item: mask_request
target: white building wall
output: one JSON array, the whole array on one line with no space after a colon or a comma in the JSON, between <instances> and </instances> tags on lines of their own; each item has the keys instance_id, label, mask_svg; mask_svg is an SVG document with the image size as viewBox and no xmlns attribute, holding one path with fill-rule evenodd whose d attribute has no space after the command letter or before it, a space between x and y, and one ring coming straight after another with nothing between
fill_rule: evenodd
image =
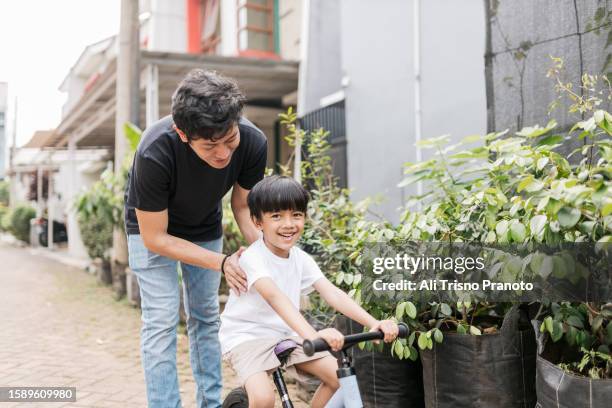
<instances>
[{"instance_id":1,"label":"white building wall","mask_svg":"<svg viewBox=\"0 0 612 408\"><path fill-rule=\"evenodd\" d=\"M302 19L303 0L279 0L279 35L280 55L282 59L296 61L300 59L300 42Z\"/></svg>"},{"instance_id":2,"label":"white building wall","mask_svg":"<svg viewBox=\"0 0 612 408\"><path fill-rule=\"evenodd\" d=\"M4 179L6 172L6 163L7 151L6 149L8 136L6 131L8 122L7 111L8 101L8 84L0 81L0 179Z\"/></svg>"},{"instance_id":3,"label":"white building wall","mask_svg":"<svg viewBox=\"0 0 612 408\"><path fill-rule=\"evenodd\" d=\"M186 6L187 2L184 0L150 0L150 19L148 23L149 36L148 45L148 50L171 52L187 52L187 39Z\"/></svg>"},{"instance_id":4,"label":"white building wall","mask_svg":"<svg viewBox=\"0 0 612 408\"><path fill-rule=\"evenodd\" d=\"M456 142L469 135L486 133L486 97L484 63L485 43L485 17L484 2L480 0L470 0L459 2L451 0L437 0L433 1L421 0L421 46L422 132L424 138L434 137L449 133ZM427 152L423 151L423 157L427 159Z\"/></svg>"},{"instance_id":5,"label":"white building wall","mask_svg":"<svg viewBox=\"0 0 612 408\"><path fill-rule=\"evenodd\" d=\"M404 162L415 161L414 134L414 73L412 63L413 48L412 41L412 5L410 1L400 0L389 0L379 4L341 0L341 47L342 69L345 76L346 114L348 185L353 191L352 197L356 200L377 196L384 200L373 210L393 221L398 221L397 209L402 203L402 191L396 186L402 179Z\"/></svg>"},{"instance_id":6,"label":"white building wall","mask_svg":"<svg viewBox=\"0 0 612 408\"><path fill-rule=\"evenodd\" d=\"M301 76L302 112L306 113L319 107L321 97L342 89L345 95L346 115L348 184L356 201L366 197L380 197L383 201L372 209L393 222L399 221L398 209L410 194L416 193L416 188L401 189L396 186L403 178L403 165L417 159L415 119L415 84L415 43L420 49L420 71L421 137L426 138L450 133L455 142L467 135L486 132L486 105L484 67L485 26L483 1L467 0L459 3L448 0L420 0L420 30L415 41L414 22L415 0L388 0L384 2L358 2L350 0L310 0L310 14L307 57L300 67L307 73ZM335 5L339 6L338 17L333 18ZM422 151L425 160L430 152Z\"/></svg>"},{"instance_id":7,"label":"white building wall","mask_svg":"<svg viewBox=\"0 0 612 408\"><path fill-rule=\"evenodd\" d=\"M220 55L227 56L236 56L238 47L237 32L238 23L237 18L237 2L233 0L231 1L221 1L220 7L221 19L220 17L221 25L221 42L219 48L218 47Z\"/></svg>"},{"instance_id":8,"label":"white building wall","mask_svg":"<svg viewBox=\"0 0 612 408\"><path fill-rule=\"evenodd\" d=\"M340 90L342 81L341 36L341 23L340 0L304 0L302 13L307 13L308 26L302 30L308 38L299 42L303 57L300 61L300 70L298 106L298 113L303 114L320 108L320 99Z\"/></svg>"},{"instance_id":9,"label":"white building wall","mask_svg":"<svg viewBox=\"0 0 612 408\"><path fill-rule=\"evenodd\" d=\"M102 172L99 168L93 171L84 171L78 168L83 164L76 164L76 171L74 171L74 166L68 162L61 165L59 171L56 176L58 191L61 191L63 206L66 217L66 225L68 237L68 253L73 257L85 260L89 258L81 237L74 202L77 195L89 187L99 179ZM79 186L77 191L70 186L71 182L74 182L73 186Z\"/></svg>"}]
</instances>

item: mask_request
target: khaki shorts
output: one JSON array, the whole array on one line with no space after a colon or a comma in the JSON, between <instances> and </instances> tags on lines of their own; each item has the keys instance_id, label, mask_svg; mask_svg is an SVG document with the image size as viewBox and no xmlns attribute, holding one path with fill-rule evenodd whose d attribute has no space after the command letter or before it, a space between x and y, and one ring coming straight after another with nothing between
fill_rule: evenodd
<instances>
[{"instance_id":1,"label":"khaki shorts","mask_svg":"<svg viewBox=\"0 0 612 408\"><path fill-rule=\"evenodd\" d=\"M278 368L281 364L274 352L275 345L286 338L277 339L267 338L244 342L235 347L223 355L223 359L229 362L243 385L250 376L262 372L271 373ZM301 345L303 340L297 337L289 337L297 343L298 347L290 354L285 365L286 370L298 377L304 378L308 376L296 369L295 365L304 362L320 359L327 356L333 356L328 352L319 352L309 357L305 354Z\"/></svg>"}]
</instances>

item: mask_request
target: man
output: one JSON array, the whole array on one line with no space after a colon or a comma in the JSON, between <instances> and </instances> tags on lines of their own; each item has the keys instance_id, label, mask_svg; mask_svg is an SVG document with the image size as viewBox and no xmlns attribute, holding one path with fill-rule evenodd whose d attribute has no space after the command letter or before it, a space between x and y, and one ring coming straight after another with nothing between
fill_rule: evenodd
<instances>
[{"instance_id":1,"label":"man","mask_svg":"<svg viewBox=\"0 0 612 408\"><path fill-rule=\"evenodd\" d=\"M181 266L190 349L191 366L197 386L197 407L219 407L222 389L220 348L218 339L219 317L218 290L222 271L230 288L237 293L247 290L245 276L238 264L239 251L230 256L222 254L222 198L232 187L231 206L240 230L250 244L260 236L250 219L246 198L253 185L263 178L266 163L267 143L264 134L241 115L244 97L234 82L215 73L197 69L190 72L179 85L172 98L172 115L158 121L145 130L135 156L126 189L125 221L128 238L129 264L140 284L142 313L141 351L147 390L149 408L181 407L176 364L176 328L179 318L179 292L177 265Z\"/></svg>"}]
</instances>

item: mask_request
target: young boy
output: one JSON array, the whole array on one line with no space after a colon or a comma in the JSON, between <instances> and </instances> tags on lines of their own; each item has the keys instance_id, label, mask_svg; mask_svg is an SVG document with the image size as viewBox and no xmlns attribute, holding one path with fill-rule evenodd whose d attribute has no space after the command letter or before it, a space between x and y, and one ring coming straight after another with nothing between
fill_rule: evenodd
<instances>
[{"instance_id":1,"label":"young boy","mask_svg":"<svg viewBox=\"0 0 612 408\"><path fill-rule=\"evenodd\" d=\"M385 342L392 342L398 334L398 326L391 320L378 321L359 306L346 294L327 280L315 262L310 256L295 245L303 232L309 194L298 182L288 177L273 176L264 179L254 186L247 198L251 216L256 227L263 232L263 236L242 253L239 262L247 277L247 292L239 296L232 292L222 314L219 335L223 355L230 363L245 386L249 400L249 407L273 407L275 399L274 389L267 374L281 365L274 353L274 346L284 339L293 338L299 344L305 339L324 338L334 351L341 350L343 343L343 335L331 327L317 332L299 312L300 295L309 293L314 288L328 304L340 312L374 331L382 330ZM338 388L336 359L327 352L317 353L311 357L307 357L300 346L288 358L287 367L296 367L300 370L318 377L322 382L311 402L311 407L323 407Z\"/></svg>"}]
</instances>

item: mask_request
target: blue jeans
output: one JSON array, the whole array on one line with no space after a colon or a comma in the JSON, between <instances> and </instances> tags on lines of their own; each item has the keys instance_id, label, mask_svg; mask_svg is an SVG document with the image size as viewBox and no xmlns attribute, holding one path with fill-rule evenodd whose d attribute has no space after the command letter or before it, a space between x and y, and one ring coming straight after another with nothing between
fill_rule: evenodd
<instances>
[{"instance_id":1,"label":"blue jeans","mask_svg":"<svg viewBox=\"0 0 612 408\"><path fill-rule=\"evenodd\" d=\"M128 235L129 268L135 273L140 287L142 314L141 347L141 355L145 376L148 404L149 408L181 408L176 361L176 328L179 321L179 308L180 302L177 266L180 262L182 273L184 301L190 347L191 365L197 388L196 395L198 408L217 408L221 406L221 393L222 387L220 346L218 337L219 323L219 308L218 293L221 275L219 272L190 265L162 256L148 250L144 245L140 235ZM215 240L196 244L211 251L222 252L222 238Z\"/></svg>"}]
</instances>

